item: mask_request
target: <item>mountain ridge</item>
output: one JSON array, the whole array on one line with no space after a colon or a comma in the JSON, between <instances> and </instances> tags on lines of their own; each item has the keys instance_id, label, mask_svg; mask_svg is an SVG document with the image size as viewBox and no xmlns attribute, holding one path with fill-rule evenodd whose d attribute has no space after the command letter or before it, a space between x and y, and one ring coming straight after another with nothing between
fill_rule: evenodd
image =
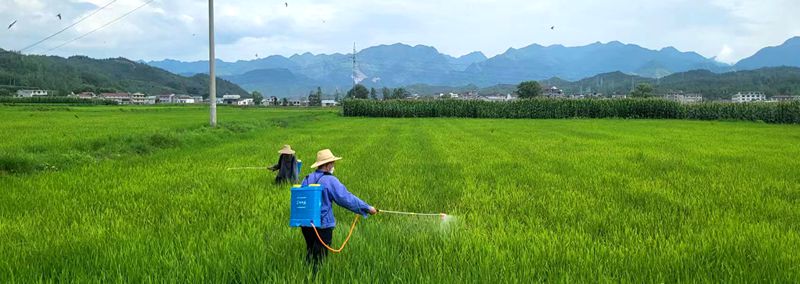
<instances>
[{"instance_id":1,"label":"mountain ridge","mask_svg":"<svg viewBox=\"0 0 800 284\"><path fill-rule=\"evenodd\" d=\"M736 63L734 66L737 70L750 69L754 69L766 67L783 66L800 66L800 36L795 36L785 41L781 44L776 46L771 46L763 48L751 56L743 59Z\"/></svg>"},{"instance_id":2,"label":"mountain ridge","mask_svg":"<svg viewBox=\"0 0 800 284\"><path fill-rule=\"evenodd\" d=\"M366 48L356 53L357 70L353 70L352 54L315 54L307 52L287 57L276 55L265 58L233 62L217 61L217 74L237 82L239 75L256 70L285 69L297 75L313 79L315 85L328 89L348 90L351 86L354 71L360 82L368 87L395 87L417 84L440 85L464 85L473 84L484 87L499 84L509 84L527 80L539 80L555 76L571 80L576 80L605 72L618 71L649 77L662 77L673 73L701 68L719 72L731 71L731 66L702 56L694 52L685 52L670 46L655 50L644 48L635 44L627 44L617 41L605 43L597 42L588 45L567 47L559 44L544 46L534 43L521 48L510 48L503 53L488 58L480 50L457 57L445 54L431 46L417 44L412 46L404 43L382 44ZM263 84L247 82L247 89L251 91L269 90L276 96L299 96L292 84L305 82L280 81L273 78L262 78ZM183 64L173 60L147 62L152 65L180 74L204 73L207 69L207 61L196 61ZM287 79L293 76L280 76Z\"/></svg>"},{"instance_id":3,"label":"mountain ridge","mask_svg":"<svg viewBox=\"0 0 800 284\"><path fill-rule=\"evenodd\" d=\"M6 92L13 91L23 86L52 90L59 95L65 95L74 92L88 91L97 92L139 92L156 95L168 93L189 94L208 96L208 77L200 75L186 76L181 76L153 66L137 62L124 58L93 59L85 56L73 56L65 58L57 56L25 55L0 49L0 84L5 85L2 89ZM235 94L246 95L247 91L234 84L223 79L217 79L218 94Z\"/></svg>"},{"instance_id":4,"label":"mountain ridge","mask_svg":"<svg viewBox=\"0 0 800 284\"><path fill-rule=\"evenodd\" d=\"M249 91L262 91L265 95L286 96L301 96L317 86L327 90L339 90L342 94L351 87L353 73L360 82L368 87L398 87L414 85L447 86L461 86L472 85L482 88L500 85L511 85L527 80L545 80L555 77L570 81L574 81L616 71L645 78L666 78L673 74L694 70L709 70L715 73L785 65L800 66L800 37L792 37L780 45L765 48L733 65L721 63L691 51L682 51L672 46L663 47L657 50L645 48L635 44L612 41L606 43L598 42L580 46L567 46L556 44L545 46L534 43L521 48L509 48L506 52L489 57L477 50L457 57L445 54L431 46L398 43L373 46L356 53L357 69L353 70L353 54L314 54L309 52L288 56L273 55L261 58L231 62L217 60L217 75L243 86ZM197 83L184 81L207 71L208 61L182 62L174 59L147 62L146 66L155 66L155 71L163 69L182 76L163 79L170 73L159 73L153 77L166 82L172 80L172 86L149 87L143 82L125 77L118 78L122 87L157 90L185 90L185 86L191 85L194 92L201 88ZM117 65L140 64L135 62L118 59ZM81 76L72 76L75 82L83 80ZM83 66L80 60L71 65Z\"/></svg>"}]
</instances>

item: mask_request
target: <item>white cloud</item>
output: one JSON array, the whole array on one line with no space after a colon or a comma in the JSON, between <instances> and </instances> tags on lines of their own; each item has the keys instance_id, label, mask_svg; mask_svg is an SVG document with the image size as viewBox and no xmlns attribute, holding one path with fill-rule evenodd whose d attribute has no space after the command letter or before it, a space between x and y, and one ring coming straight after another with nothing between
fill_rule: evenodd
<instances>
[{"instance_id":1,"label":"white cloud","mask_svg":"<svg viewBox=\"0 0 800 284\"><path fill-rule=\"evenodd\" d=\"M482 51L489 56L504 52L509 47L519 48L533 43L575 45L616 40L655 49L670 46L731 62L753 54L761 47L778 44L800 32L800 21L794 20L796 11L800 11L800 0L711 0L701 1L679 0L610 0L602 1L582 0L564 1L550 0L532 1L450 0L434 1L412 0L314 0L285 1L229 0L216 2L216 26L219 57L226 60L251 59L257 53L262 57L273 54L289 55L308 51L315 53L349 52L354 41L361 47L399 42L430 45L449 55L461 55L474 51ZM207 0L158 0L113 25L55 51L59 55L84 54L95 57L127 57L147 60L169 58L199 61L207 56ZM0 49L19 49L54 32L105 4L110 0L0 0L0 23L20 20L13 30L0 30ZM146 0L119 0L104 11L42 45L41 52L100 26L140 5ZM59 23L53 16L61 12L65 19Z\"/></svg>"},{"instance_id":2,"label":"white cloud","mask_svg":"<svg viewBox=\"0 0 800 284\"><path fill-rule=\"evenodd\" d=\"M19 7L23 9L30 10L39 10L44 8L46 6L39 0L13 0L14 4Z\"/></svg>"},{"instance_id":3,"label":"white cloud","mask_svg":"<svg viewBox=\"0 0 800 284\"><path fill-rule=\"evenodd\" d=\"M717 61L728 63L735 63L735 62L734 58L732 58L734 51L729 45L725 44L724 44L721 49L716 56Z\"/></svg>"}]
</instances>

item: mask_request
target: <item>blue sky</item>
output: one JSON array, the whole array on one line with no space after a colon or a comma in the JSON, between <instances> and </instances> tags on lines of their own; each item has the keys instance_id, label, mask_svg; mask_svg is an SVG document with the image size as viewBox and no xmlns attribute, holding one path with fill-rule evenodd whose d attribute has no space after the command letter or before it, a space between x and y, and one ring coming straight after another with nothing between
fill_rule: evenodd
<instances>
[{"instance_id":1,"label":"blue sky","mask_svg":"<svg viewBox=\"0 0 800 284\"><path fill-rule=\"evenodd\" d=\"M306 52L319 53L350 52L354 41L360 47L399 42L434 46L444 53L456 56L479 50L491 57L511 47L518 48L534 43L545 45L560 44L571 46L616 40L655 49L672 46L684 51L692 51L730 63L751 55L762 47L782 44L786 39L800 34L800 20L796 19L800 4L798 0L770 0L756 1L728 0L688 1L678 0L604 1L508 0L504 1L474 0L447 1L347 0L298 1L288 0L216 0L217 57L229 61L247 60L274 54L287 55ZM52 51L47 50L101 26L140 5L147 0L117 0L105 10L35 48L30 53L67 56L77 54L100 58L121 56L139 60L157 60L161 59L200 60L207 58L207 0L157 0L120 21L86 37ZM0 0L0 22L4 26L0 32L0 48L18 50L59 30L113 0ZM10 29L4 28L14 20L18 22ZM60 22L56 17L59 12L63 18Z\"/></svg>"}]
</instances>

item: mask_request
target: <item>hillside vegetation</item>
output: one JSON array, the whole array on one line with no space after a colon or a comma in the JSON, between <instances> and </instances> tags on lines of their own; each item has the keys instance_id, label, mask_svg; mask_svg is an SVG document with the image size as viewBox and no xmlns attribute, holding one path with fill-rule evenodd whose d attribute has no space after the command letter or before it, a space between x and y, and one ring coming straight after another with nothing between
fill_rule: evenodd
<instances>
[{"instance_id":1,"label":"hillside vegetation","mask_svg":"<svg viewBox=\"0 0 800 284\"><path fill-rule=\"evenodd\" d=\"M161 69L122 58L100 59L94 59L83 56L76 56L65 58L54 56L24 55L0 49L0 95L7 95L12 94L18 89L34 88L55 91L55 95L66 95L72 92L92 91L97 92L138 92L155 95L170 93L208 96L208 76L200 74L188 77L173 74ZM217 94L235 94L244 95L248 93L238 86L225 80L217 79Z\"/></svg>"}]
</instances>

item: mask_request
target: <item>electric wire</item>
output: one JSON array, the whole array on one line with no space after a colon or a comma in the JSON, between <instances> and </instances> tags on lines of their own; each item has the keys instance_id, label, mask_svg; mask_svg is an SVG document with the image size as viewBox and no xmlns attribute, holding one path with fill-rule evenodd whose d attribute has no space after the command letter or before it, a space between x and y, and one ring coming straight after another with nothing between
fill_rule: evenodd
<instances>
[{"instance_id":1,"label":"electric wire","mask_svg":"<svg viewBox=\"0 0 800 284\"><path fill-rule=\"evenodd\" d=\"M124 14L119 17L115 18L114 20L110 21L99 27L82 35L77 37L62 44L52 48L46 51L46 53L55 50L73 42L83 38L95 32L113 24L118 21L155 1L156 0L149 0L143 4Z\"/></svg>"},{"instance_id":2,"label":"electric wire","mask_svg":"<svg viewBox=\"0 0 800 284\"><path fill-rule=\"evenodd\" d=\"M103 10L118 0L112 0L105 5L97 9L88 15L84 17L62 29L24 48L20 50L20 53L25 52L25 51L34 47L62 33L68 29L82 22L92 16Z\"/></svg>"}]
</instances>

